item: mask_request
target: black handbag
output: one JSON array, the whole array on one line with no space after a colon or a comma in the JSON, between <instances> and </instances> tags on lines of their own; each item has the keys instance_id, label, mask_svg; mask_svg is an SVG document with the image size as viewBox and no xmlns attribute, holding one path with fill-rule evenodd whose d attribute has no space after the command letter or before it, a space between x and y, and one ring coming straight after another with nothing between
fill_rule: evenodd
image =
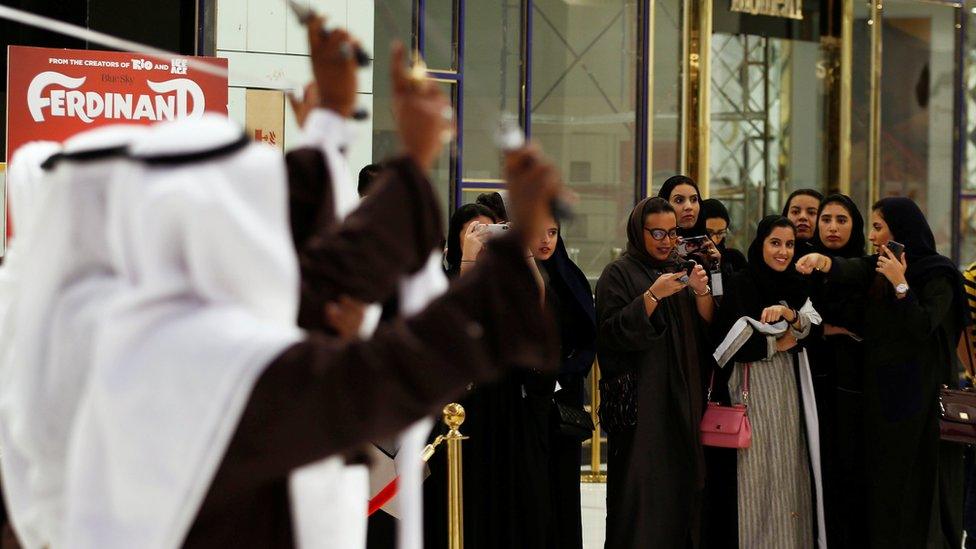
<instances>
[{"instance_id":1,"label":"black handbag","mask_svg":"<svg viewBox=\"0 0 976 549\"><path fill-rule=\"evenodd\" d=\"M637 398L636 373L631 371L610 379L600 379L601 402L598 411L601 426L609 433L621 432L636 425L637 421Z\"/></svg>"},{"instance_id":2,"label":"black handbag","mask_svg":"<svg viewBox=\"0 0 976 549\"><path fill-rule=\"evenodd\" d=\"M555 428L558 433L581 442L591 438L595 427L591 415L582 409L556 401L555 400L553 408L553 419Z\"/></svg>"}]
</instances>

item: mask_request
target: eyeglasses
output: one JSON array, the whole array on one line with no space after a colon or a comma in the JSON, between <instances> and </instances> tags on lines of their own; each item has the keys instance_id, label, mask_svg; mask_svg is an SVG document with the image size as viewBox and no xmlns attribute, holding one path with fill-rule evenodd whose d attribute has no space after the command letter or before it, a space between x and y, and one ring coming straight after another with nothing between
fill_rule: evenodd
<instances>
[{"instance_id":1,"label":"eyeglasses","mask_svg":"<svg viewBox=\"0 0 976 549\"><path fill-rule=\"evenodd\" d=\"M718 231L714 231L706 228L707 235L710 237L721 237L723 238L732 233L731 229L726 229Z\"/></svg>"},{"instance_id":2,"label":"eyeglasses","mask_svg":"<svg viewBox=\"0 0 976 549\"><path fill-rule=\"evenodd\" d=\"M644 230L648 232L654 240L661 241L668 237L672 239L678 238L677 229L672 229L669 231L662 229L650 229L644 226Z\"/></svg>"}]
</instances>

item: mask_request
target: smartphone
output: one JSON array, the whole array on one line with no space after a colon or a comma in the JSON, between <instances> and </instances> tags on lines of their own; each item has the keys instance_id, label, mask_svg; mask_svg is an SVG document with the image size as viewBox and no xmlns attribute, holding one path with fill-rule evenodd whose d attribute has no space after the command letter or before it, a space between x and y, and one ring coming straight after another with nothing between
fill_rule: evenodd
<instances>
[{"instance_id":1,"label":"smartphone","mask_svg":"<svg viewBox=\"0 0 976 549\"><path fill-rule=\"evenodd\" d=\"M678 255L682 257L686 257L702 249L710 238L706 235L692 237L684 238L680 240L676 247Z\"/></svg>"},{"instance_id":2,"label":"smartphone","mask_svg":"<svg viewBox=\"0 0 976 549\"><path fill-rule=\"evenodd\" d=\"M682 276L678 277L678 280L683 283L688 283L691 275L694 269L698 264L693 260L688 260L680 263L680 270L677 272L682 272Z\"/></svg>"},{"instance_id":3,"label":"smartphone","mask_svg":"<svg viewBox=\"0 0 976 549\"><path fill-rule=\"evenodd\" d=\"M486 225L489 235L493 238L499 236L503 234L512 228L509 224L488 224Z\"/></svg>"},{"instance_id":4,"label":"smartphone","mask_svg":"<svg viewBox=\"0 0 976 549\"><path fill-rule=\"evenodd\" d=\"M891 240L887 242L886 247L892 254L896 259L900 261L905 248L903 244Z\"/></svg>"}]
</instances>

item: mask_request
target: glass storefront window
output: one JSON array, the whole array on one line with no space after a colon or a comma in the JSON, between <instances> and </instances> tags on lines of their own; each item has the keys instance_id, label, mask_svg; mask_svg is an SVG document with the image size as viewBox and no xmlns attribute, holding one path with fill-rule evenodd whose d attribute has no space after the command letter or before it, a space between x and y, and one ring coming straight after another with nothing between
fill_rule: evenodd
<instances>
[{"instance_id":1,"label":"glass storefront window","mask_svg":"<svg viewBox=\"0 0 976 549\"><path fill-rule=\"evenodd\" d=\"M786 197L794 190L801 188L827 189L826 161L828 122L826 110L828 86L823 69L825 55L814 22L818 14L805 12L805 20L793 28L781 22L769 23L758 17L740 15L716 8L714 32L711 39L709 178L710 196L723 201L728 209L735 231L730 238L730 245L742 249L749 245L756 224L764 215L781 211Z\"/></svg>"},{"instance_id":2,"label":"glass storefront window","mask_svg":"<svg viewBox=\"0 0 976 549\"><path fill-rule=\"evenodd\" d=\"M853 0L852 44L851 105L840 108L850 108L851 126L850 142L851 156L849 165L850 189L850 196L859 207L863 216L867 219L870 206L870 188L868 179L870 156L870 124L871 30L872 26L870 10L870 3L862 0Z\"/></svg>"},{"instance_id":3,"label":"glass storefront window","mask_svg":"<svg viewBox=\"0 0 976 549\"><path fill-rule=\"evenodd\" d=\"M457 13L457 0L425 0L425 25L424 46L425 60L429 69L453 71L457 69L455 20ZM479 2L468 2L468 6ZM469 28L475 26L469 24Z\"/></svg>"},{"instance_id":4,"label":"glass storefront window","mask_svg":"<svg viewBox=\"0 0 976 549\"><path fill-rule=\"evenodd\" d=\"M521 10L518 2L467 2L466 7L466 20L471 22L465 29L463 141L463 178L467 180L501 179L501 160L494 139L500 118L504 113L517 121L520 107L519 92Z\"/></svg>"},{"instance_id":5,"label":"glass storefront window","mask_svg":"<svg viewBox=\"0 0 976 549\"><path fill-rule=\"evenodd\" d=\"M564 180L581 198L576 219L562 229L567 246L579 249L579 265L588 277L595 280L612 257L613 249L624 245L626 219L634 203L636 183L635 165L637 101L638 21L636 3L625 0L606 0L596 3L568 3L562 0L534 0L533 32L532 135L563 172Z\"/></svg>"},{"instance_id":6,"label":"glass storefront window","mask_svg":"<svg viewBox=\"0 0 976 549\"><path fill-rule=\"evenodd\" d=\"M905 0L886 0L884 9L881 108L881 172L879 196L906 196L912 198L924 211L935 235L940 253L950 255L953 196L952 179L952 156L954 117L953 108L955 7Z\"/></svg>"},{"instance_id":7,"label":"glass storefront window","mask_svg":"<svg viewBox=\"0 0 976 549\"><path fill-rule=\"evenodd\" d=\"M373 162L380 162L396 155L399 150L399 141L392 109L392 93L390 79L390 56L388 42L397 39L408 45L412 43L412 2L377 2L374 35L384 39L377 41L373 69L373 110L372 114L373 152ZM443 149L431 172L430 177L438 197L444 218L445 226L453 205L454 163L457 141L453 141ZM436 8L437 3L428 1L428 10L434 5L434 12L429 11L426 19L428 23L426 43L437 49L437 45L444 45L442 52L453 45L452 37L453 11ZM449 82L435 82L450 99L457 109L456 84ZM429 51L427 61L430 68L434 68ZM439 53L433 53L434 60L438 59ZM440 33L435 39L431 33ZM440 20L444 17L451 17L445 21Z\"/></svg>"},{"instance_id":8,"label":"glass storefront window","mask_svg":"<svg viewBox=\"0 0 976 549\"><path fill-rule=\"evenodd\" d=\"M653 111L652 132L652 166L650 194L655 194L665 180L681 171L682 127L681 115L683 54L683 0L657 0L654 4L655 8L653 36L653 59L652 64L654 89L651 102Z\"/></svg>"}]
</instances>

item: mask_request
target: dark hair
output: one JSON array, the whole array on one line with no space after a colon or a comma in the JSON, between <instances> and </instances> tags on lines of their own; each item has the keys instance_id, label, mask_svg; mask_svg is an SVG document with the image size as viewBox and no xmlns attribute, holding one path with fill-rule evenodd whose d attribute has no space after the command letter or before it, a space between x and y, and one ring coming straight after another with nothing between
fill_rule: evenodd
<instances>
[{"instance_id":1,"label":"dark hair","mask_svg":"<svg viewBox=\"0 0 976 549\"><path fill-rule=\"evenodd\" d=\"M782 216L787 216L792 200L798 196L809 196L818 200L818 202L822 202L825 196L820 192L814 189L806 188L802 188L794 191L789 195L783 206Z\"/></svg>"},{"instance_id":2,"label":"dark hair","mask_svg":"<svg viewBox=\"0 0 976 549\"><path fill-rule=\"evenodd\" d=\"M796 227L789 219L784 216L778 216L777 218L770 221L769 226L769 232L764 236L763 241L775 228L790 228L796 235Z\"/></svg>"},{"instance_id":3,"label":"dark hair","mask_svg":"<svg viewBox=\"0 0 976 549\"><path fill-rule=\"evenodd\" d=\"M501 221L508 221L508 217L503 198L498 192L481 193L476 199L476 203L487 207L493 211L497 219Z\"/></svg>"},{"instance_id":4,"label":"dark hair","mask_svg":"<svg viewBox=\"0 0 976 549\"><path fill-rule=\"evenodd\" d=\"M360 170L358 178L358 193L361 198L368 193L370 188L375 181L377 176L382 170L382 166L379 164L370 164L365 166Z\"/></svg>"},{"instance_id":5,"label":"dark hair","mask_svg":"<svg viewBox=\"0 0 976 549\"><path fill-rule=\"evenodd\" d=\"M663 213L676 213L673 207L667 199L659 197L653 197L648 201L643 210L643 214L642 221L646 219L649 215Z\"/></svg>"},{"instance_id":6,"label":"dark hair","mask_svg":"<svg viewBox=\"0 0 976 549\"><path fill-rule=\"evenodd\" d=\"M686 184L694 187L700 198L701 198L699 189L696 182L690 177L683 175L675 175L670 177L664 182L659 190L658 197L664 198L666 200L670 200L670 197L675 187Z\"/></svg>"},{"instance_id":7,"label":"dark hair","mask_svg":"<svg viewBox=\"0 0 976 549\"><path fill-rule=\"evenodd\" d=\"M462 255L461 242L461 233L465 224L477 217L482 216L489 218L494 223L498 222L498 218L494 211L481 204L472 203L463 205L457 209L451 217L449 225L445 256L445 271L450 278L459 275Z\"/></svg>"},{"instance_id":8,"label":"dark hair","mask_svg":"<svg viewBox=\"0 0 976 549\"><path fill-rule=\"evenodd\" d=\"M730 217L726 206L720 201L717 199L712 198L701 201L701 214L706 220L718 218L725 220L727 225L731 226Z\"/></svg>"}]
</instances>

